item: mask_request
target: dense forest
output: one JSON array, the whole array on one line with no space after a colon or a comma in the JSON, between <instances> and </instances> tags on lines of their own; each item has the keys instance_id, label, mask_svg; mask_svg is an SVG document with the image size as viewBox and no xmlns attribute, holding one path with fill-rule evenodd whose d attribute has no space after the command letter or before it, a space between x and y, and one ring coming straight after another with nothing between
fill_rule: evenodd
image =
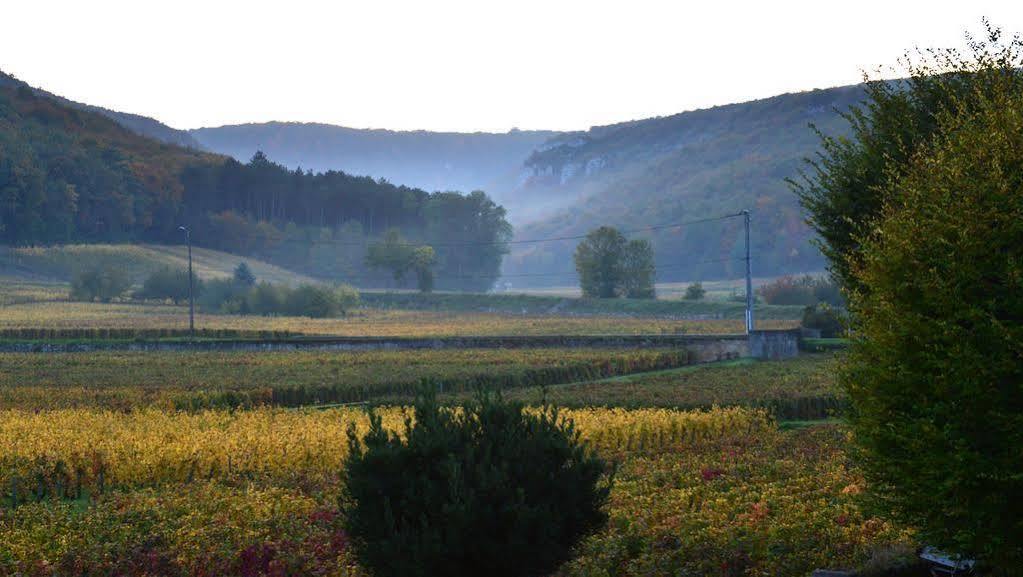
<instances>
[{"instance_id":1,"label":"dense forest","mask_svg":"<svg viewBox=\"0 0 1023 577\"><path fill-rule=\"evenodd\" d=\"M503 210L481 192L464 195L453 192L434 193L335 171L313 173L276 164L259 151L245 164L229 158L150 140L95 111L72 107L7 77L0 85L0 244L25 245L85 242L131 242L182 243L181 225L191 227L196 244L264 258L333 280L343 280L364 286L386 282L387 275L364 267L365 246L389 229L399 229L410 242L435 244L437 288L488 289L496 279L511 230Z\"/></svg>"}]
</instances>

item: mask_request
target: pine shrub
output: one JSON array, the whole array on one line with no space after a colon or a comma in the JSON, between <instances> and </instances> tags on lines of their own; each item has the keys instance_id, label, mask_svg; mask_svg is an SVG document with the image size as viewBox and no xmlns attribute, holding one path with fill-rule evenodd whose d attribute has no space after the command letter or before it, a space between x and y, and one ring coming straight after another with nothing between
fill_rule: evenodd
<instances>
[{"instance_id":1,"label":"pine shrub","mask_svg":"<svg viewBox=\"0 0 1023 577\"><path fill-rule=\"evenodd\" d=\"M377 577L438 575L476 577L480 575L508 577L549 575L568 559L574 546L604 525L610 484L606 465L583 445L573 425L550 407L540 412L525 411L524 406L481 393L459 409L442 408L430 392L420 394L401 434L385 431L380 416L372 413L370 431L361 439L353 428L348 431L350 455L346 463L346 527L359 563Z\"/></svg>"}]
</instances>

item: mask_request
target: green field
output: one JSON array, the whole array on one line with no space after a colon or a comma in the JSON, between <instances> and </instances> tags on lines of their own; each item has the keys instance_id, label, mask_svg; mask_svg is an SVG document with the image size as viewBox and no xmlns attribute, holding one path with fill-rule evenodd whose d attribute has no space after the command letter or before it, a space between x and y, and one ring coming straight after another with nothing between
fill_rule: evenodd
<instances>
[{"instance_id":1,"label":"green field","mask_svg":"<svg viewBox=\"0 0 1023 577\"><path fill-rule=\"evenodd\" d=\"M113 245L89 244L20 248L0 246L0 277L50 281L70 281L77 272L91 268L106 267L117 268L139 283L153 272L165 267L184 269L188 264L186 247L178 245ZM276 283L288 283L315 282L312 278L260 261L215 250L193 247L193 268L197 277L205 279L229 277L239 262L246 261L258 279Z\"/></svg>"},{"instance_id":2,"label":"green field","mask_svg":"<svg viewBox=\"0 0 1023 577\"><path fill-rule=\"evenodd\" d=\"M249 332L275 331L293 334L332 336L391 336L396 337L542 335L732 334L744 331L743 321L737 318L700 320L636 316L593 315L581 316L555 315L519 315L502 313L358 309L344 317L311 319L307 317L234 315L196 313L196 325L199 329ZM60 301L27 303L0 307L0 337L36 340L40 331L53 331L42 338L61 338L60 334L75 334L77 339L91 334L104 339L104 330L137 331L142 334L161 331L182 331L188 328L188 307L165 304L113 303L85 303ZM757 324L762 328L791 328L798 325L798 320L768 319Z\"/></svg>"},{"instance_id":3,"label":"green field","mask_svg":"<svg viewBox=\"0 0 1023 577\"><path fill-rule=\"evenodd\" d=\"M638 316L689 319L744 319L745 303L720 300L689 301L678 299L643 300L639 299L586 299L582 298L544 295L499 293L495 294L453 294L449 293L423 294L408 292L362 292L362 299L364 306L378 309L498 312L518 314L540 314L573 316L584 315L605 315ZM757 304L755 308L756 317L763 319L800 319L804 307Z\"/></svg>"}]
</instances>

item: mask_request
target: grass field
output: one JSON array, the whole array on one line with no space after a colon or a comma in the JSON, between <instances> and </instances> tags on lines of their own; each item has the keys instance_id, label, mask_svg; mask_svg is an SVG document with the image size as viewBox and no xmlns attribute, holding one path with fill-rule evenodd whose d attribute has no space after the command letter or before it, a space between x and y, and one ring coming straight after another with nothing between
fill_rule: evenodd
<instances>
[{"instance_id":1,"label":"grass field","mask_svg":"<svg viewBox=\"0 0 1023 577\"><path fill-rule=\"evenodd\" d=\"M720 406L765 407L781 419L818 419L830 417L844 405L844 398L832 379L834 358L828 353L781 361L737 361L689 366L685 353L668 350L517 349L513 350L438 350L343 352L156 352L0 353L0 408L95 407L99 408L242 406L261 404L296 405L364 401L405 403L422 379L429 379L448 399L465 397L477 386L504 389L507 397L538 405L545 399L560 406L693 409Z\"/></svg>"},{"instance_id":2,"label":"grass field","mask_svg":"<svg viewBox=\"0 0 1023 577\"><path fill-rule=\"evenodd\" d=\"M655 284L658 299L677 300L683 298L688 287L693 282L699 281L706 292L705 299L709 301L726 301L745 294L745 278L736 278L725 280L706 280L694 279L690 281L674 282L660 282ZM576 286L553 286L551 287L515 289L508 292L520 292L531 295L562 297L580 297L580 289ZM778 277L753 277L752 282L755 289L776 279ZM815 276L825 275L825 270L805 273Z\"/></svg>"},{"instance_id":3,"label":"grass field","mask_svg":"<svg viewBox=\"0 0 1023 577\"><path fill-rule=\"evenodd\" d=\"M577 316L592 316L596 315L685 319L744 319L745 303L720 300L687 301L678 299L588 299L546 295L501 293L481 294L433 293L363 291L361 298L365 307L383 309L470 312L499 312L517 314ZM757 304L754 313L760 319L800 319L804 307Z\"/></svg>"},{"instance_id":4,"label":"grass field","mask_svg":"<svg viewBox=\"0 0 1023 577\"><path fill-rule=\"evenodd\" d=\"M164 408L222 406L226 407L271 404L290 406L373 400L397 395L407 400L424 378L443 391L472 391L474 387L501 388L533 387L682 366L689 361L684 351L644 350L517 349L513 350L439 350L346 352L103 352L81 353L0 353L0 407L33 410L56 407L128 408L155 405Z\"/></svg>"},{"instance_id":5,"label":"grass field","mask_svg":"<svg viewBox=\"0 0 1023 577\"><path fill-rule=\"evenodd\" d=\"M446 336L511 335L662 334L710 334L739 333L744 330L741 319L679 320L646 317L518 315L493 313L358 309L345 318L313 319L305 317L275 317L197 314L196 324L199 328L250 331L282 331L299 334L350 336ZM186 329L188 325L188 306L143 304L51 302L38 302L0 307L0 329L31 328L73 329L78 328ZM796 320L763 320L758 325L763 328L790 328L798 325Z\"/></svg>"},{"instance_id":6,"label":"grass field","mask_svg":"<svg viewBox=\"0 0 1023 577\"><path fill-rule=\"evenodd\" d=\"M114 267L126 273L136 282L140 282L153 271L166 267L187 269L187 247L174 245L112 245L90 244L86 245L66 245L50 247L35 247L17 248L0 246L0 276L69 281L78 271L105 266ZM315 282L311 278L261 261L245 258L219 251L193 247L193 268L197 277L206 279L229 277L239 262L246 261L257 278L268 282L296 284L303 282Z\"/></svg>"},{"instance_id":7,"label":"grass field","mask_svg":"<svg viewBox=\"0 0 1023 577\"><path fill-rule=\"evenodd\" d=\"M163 267L185 268L187 264L187 249L184 245L128 244L86 244L40 247L18 247L0 246L0 277L17 278L23 280L51 280L69 281L75 273L83 269L108 266L123 270L138 282L153 271ZM231 274L235 266L243 260L249 264L258 279L276 283L316 282L312 278L259 260L205 248L193 247L193 263L196 274L201 278L222 278ZM555 302L563 298L578 300L580 293L577 286L515 289L493 295L515 299L534 297L547 298ZM724 304L737 294L744 294L745 280L739 279L703 281L707 301L714 301ZM689 282L657 283L658 299L679 302ZM769 277L753 279L755 288L774 279ZM698 301L687 305L701 305Z\"/></svg>"},{"instance_id":8,"label":"grass field","mask_svg":"<svg viewBox=\"0 0 1023 577\"><path fill-rule=\"evenodd\" d=\"M29 281L19 277L12 277L0 276L0 307L37 302L66 300L69 292L68 286L63 283L38 281L40 280Z\"/></svg>"}]
</instances>

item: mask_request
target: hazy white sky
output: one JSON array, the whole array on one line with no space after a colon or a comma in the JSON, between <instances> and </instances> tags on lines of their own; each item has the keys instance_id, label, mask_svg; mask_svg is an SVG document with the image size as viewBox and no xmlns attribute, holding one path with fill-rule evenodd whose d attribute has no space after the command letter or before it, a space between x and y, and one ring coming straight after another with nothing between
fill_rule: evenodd
<instances>
[{"instance_id":1,"label":"hazy white sky","mask_svg":"<svg viewBox=\"0 0 1023 577\"><path fill-rule=\"evenodd\" d=\"M961 46L965 29L979 30L983 15L1010 32L1023 32L1023 1L946 0L674 1L621 0L617 2L545 0L324 1L128 0L1 0L0 5L0 68L27 82L78 101L151 116L179 128L275 120L323 122L363 128L506 131L510 128L576 129L769 96L779 93L858 82L862 70L893 63L905 50L917 46Z\"/></svg>"}]
</instances>

